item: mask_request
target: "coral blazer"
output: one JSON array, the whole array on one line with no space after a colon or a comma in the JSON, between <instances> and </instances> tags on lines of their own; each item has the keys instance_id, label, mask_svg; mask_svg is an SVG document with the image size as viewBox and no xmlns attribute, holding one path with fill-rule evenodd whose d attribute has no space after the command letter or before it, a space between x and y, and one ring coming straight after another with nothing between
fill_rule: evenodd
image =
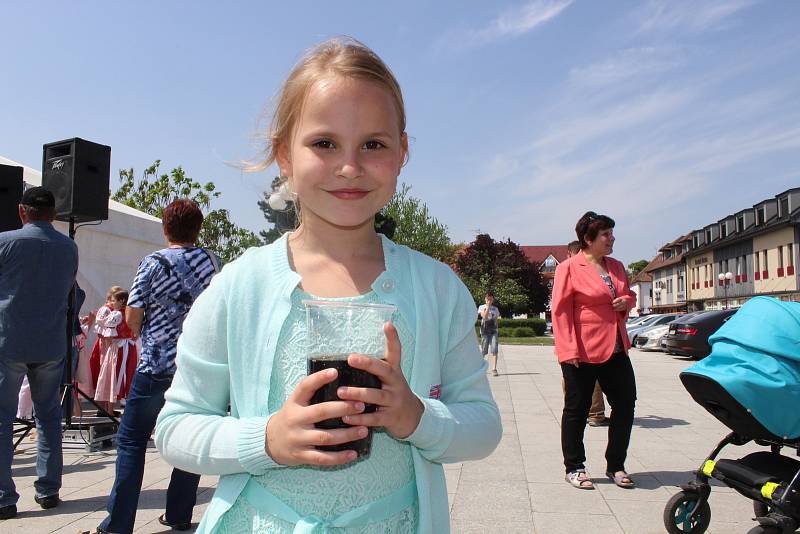
<instances>
[{"instance_id":1,"label":"coral blazer","mask_svg":"<svg viewBox=\"0 0 800 534\"><path fill-rule=\"evenodd\" d=\"M628 304L625 311L615 312L612 307L612 293L595 268L587 262L585 255L582 251L557 266L551 301L551 308L556 354L560 363L577 357L578 361L596 364L607 361L613 353L618 333L621 337L626 351L631 347L625 326L629 310L635 305L636 295L630 289L626 271L622 263L610 257L605 258L606 267L618 297L624 298Z\"/></svg>"}]
</instances>

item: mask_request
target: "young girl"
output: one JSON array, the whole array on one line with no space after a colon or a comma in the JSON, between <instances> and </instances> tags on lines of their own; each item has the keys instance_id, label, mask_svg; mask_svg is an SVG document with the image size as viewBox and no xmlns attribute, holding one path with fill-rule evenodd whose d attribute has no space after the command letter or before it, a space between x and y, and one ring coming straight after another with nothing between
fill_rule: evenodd
<instances>
[{"instance_id":1,"label":"young girl","mask_svg":"<svg viewBox=\"0 0 800 534\"><path fill-rule=\"evenodd\" d=\"M109 341L106 351L102 357L94 398L109 414L113 409L114 405L117 400L126 398L137 362L137 351L134 337L132 332L125 321L125 309L128 298L128 291L122 290L114 293L111 300L112 311L105 316L103 327L98 335Z\"/></svg>"},{"instance_id":2,"label":"young girl","mask_svg":"<svg viewBox=\"0 0 800 534\"><path fill-rule=\"evenodd\" d=\"M395 77L376 54L359 42L336 40L323 43L296 65L282 89L272 123L266 166L276 160L295 198L302 219L296 231L265 247L250 250L223 270L194 304L178 344L177 371L156 428L156 443L166 461L189 472L223 475L197 532L234 533L355 532L448 532L448 500L442 464L481 458L492 452L502 435L499 414L489 388L474 331L475 305L468 291L447 266L375 234L373 218L392 196L408 151L403 100ZM394 321L385 324L385 360L349 355L348 364L378 376L383 389L339 388L340 401L308 404L316 389L335 380L337 371L331 368L306 376L304 298L395 305ZM370 457L358 460L355 450L320 451L315 446L348 443L367 435L367 427L376 427ZM331 430L317 429L315 423L340 416L351 427ZM379 406L375 413L363 413L366 403Z\"/></svg>"},{"instance_id":3,"label":"young girl","mask_svg":"<svg viewBox=\"0 0 800 534\"><path fill-rule=\"evenodd\" d=\"M106 352L111 341L105 338L101 333L104 327L104 323L108 316L113 310L112 301L112 297L116 292L124 290L123 288L115 285L110 287L106 295L106 302L96 311L93 324L93 330L96 336L90 358L90 368L92 379L92 386L91 391L95 390L100 371L102 356Z\"/></svg>"}]
</instances>

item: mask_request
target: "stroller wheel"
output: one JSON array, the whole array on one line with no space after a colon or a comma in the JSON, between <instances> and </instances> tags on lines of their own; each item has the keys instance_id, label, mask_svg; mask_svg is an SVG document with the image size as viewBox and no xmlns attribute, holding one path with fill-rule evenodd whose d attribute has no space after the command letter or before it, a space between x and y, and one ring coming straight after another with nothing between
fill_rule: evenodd
<instances>
[{"instance_id":1,"label":"stroller wheel","mask_svg":"<svg viewBox=\"0 0 800 534\"><path fill-rule=\"evenodd\" d=\"M665 529L671 534L701 534L705 532L710 524L711 516L711 511L708 501L704 502L693 518L689 519L689 515L701 498L696 492L682 491L675 495L670 499L665 507L663 517Z\"/></svg>"},{"instance_id":2,"label":"stroller wheel","mask_svg":"<svg viewBox=\"0 0 800 534\"><path fill-rule=\"evenodd\" d=\"M753 505L755 517L765 517L772 511L769 506L763 503L758 501L753 501Z\"/></svg>"}]
</instances>

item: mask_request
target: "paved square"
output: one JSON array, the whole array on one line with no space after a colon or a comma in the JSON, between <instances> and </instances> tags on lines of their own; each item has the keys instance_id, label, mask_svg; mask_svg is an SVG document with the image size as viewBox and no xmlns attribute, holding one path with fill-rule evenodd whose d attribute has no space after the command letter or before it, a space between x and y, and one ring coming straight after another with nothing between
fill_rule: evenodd
<instances>
[{"instance_id":1,"label":"paved square","mask_svg":"<svg viewBox=\"0 0 800 534\"><path fill-rule=\"evenodd\" d=\"M728 430L693 401L678 381L678 373L691 362L659 353L632 352L638 390L636 414L627 468L639 485L636 490L623 490L602 479L607 428L587 428L586 441L589 471L595 475L596 491L580 491L564 483L559 438L559 426L562 403L560 372L551 347L502 346L498 377L489 377L504 423L503 439L496 451L486 460L445 466L450 499L452 531L456 533L621 534L664 533L661 517L665 503L675 491L675 485L690 480L692 471ZM35 444L25 442L26 452L15 457L13 472L20 496L18 518L0 523L2 533L73 533L95 527L104 517L105 501L114 480L114 452L88 453L78 449L65 450L65 472L61 506L55 509L43 511L33 501ZM144 482L137 517L137 533L170 533L155 520L161 514L170 470L153 447L148 451ZM714 486L710 502L712 513L710 533L725 534L746 531L753 526L751 502L724 486ZM216 477L202 477L194 519L198 522L213 492ZM752 445L726 448L722 457L737 457L758 448Z\"/></svg>"}]
</instances>

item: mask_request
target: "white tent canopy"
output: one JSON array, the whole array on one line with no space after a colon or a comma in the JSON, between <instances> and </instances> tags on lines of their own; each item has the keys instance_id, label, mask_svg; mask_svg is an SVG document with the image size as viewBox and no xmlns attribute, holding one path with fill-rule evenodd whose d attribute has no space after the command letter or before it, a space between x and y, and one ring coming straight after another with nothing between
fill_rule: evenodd
<instances>
[{"instance_id":1,"label":"white tent canopy","mask_svg":"<svg viewBox=\"0 0 800 534\"><path fill-rule=\"evenodd\" d=\"M111 285L118 285L126 289L130 287L141 259L148 254L166 246L160 219L115 201L109 199L109 219L98 225L79 226L74 237L79 250L79 269L77 279L81 287L86 293L86 300L80 313L85 314L103 304L106 292ZM23 179L27 186L40 186L42 181L41 172L0 156L0 164L23 167ZM55 221L54 225L61 233L68 234L68 223Z\"/></svg>"}]
</instances>

